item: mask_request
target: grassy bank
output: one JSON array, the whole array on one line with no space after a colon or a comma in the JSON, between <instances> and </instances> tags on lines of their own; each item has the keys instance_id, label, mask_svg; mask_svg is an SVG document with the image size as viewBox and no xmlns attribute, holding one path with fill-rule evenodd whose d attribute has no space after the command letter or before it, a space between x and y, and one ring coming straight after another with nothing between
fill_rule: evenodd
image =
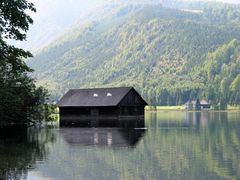
<instances>
[{"instance_id":1,"label":"grassy bank","mask_svg":"<svg viewBox=\"0 0 240 180\"><path fill-rule=\"evenodd\" d=\"M145 110L149 111L164 110L185 110L184 106L147 106L146 105Z\"/></svg>"},{"instance_id":2,"label":"grassy bank","mask_svg":"<svg viewBox=\"0 0 240 180\"><path fill-rule=\"evenodd\" d=\"M227 108L227 110L240 110L240 106L234 106L228 105Z\"/></svg>"}]
</instances>

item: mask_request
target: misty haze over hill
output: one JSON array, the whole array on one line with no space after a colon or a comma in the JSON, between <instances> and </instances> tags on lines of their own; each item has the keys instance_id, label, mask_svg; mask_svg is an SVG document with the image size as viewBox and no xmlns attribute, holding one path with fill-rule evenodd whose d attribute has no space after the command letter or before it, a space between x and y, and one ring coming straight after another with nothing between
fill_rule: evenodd
<instances>
[{"instance_id":1,"label":"misty haze over hill","mask_svg":"<svg viewBox=\"0 0 240 180\"><path fill-rule=\"evenodd\" d=\"M69 29L70 29L77 24L83 23L87 20L89 20L89 16L94 16L96 13L96 11L100 11L106 7L115 6L121 4L134 3L140 4L163 3L167 5L171 4L171 6L175 4L180 4L178 0L140 0L142 1L134 0L93 0L89 1L79 0L50 0L52 1L44 0L31 0L35 5L37 9L37 13L30 14L34 20L34 25L30 26L30 30L28 33L28 37L27 41L23 42L14 42L15 45L22 47L26 49L35 51L45 46L51 42L59 37ZM216 0L219 1L231 3L240 3L240 0ZM184 0L191 2L196 0Z\"/></svg>"},{"instance_id":2,"label":"misty haze over hill","mask_svg":"<svg viewBox=\"0 0 240 180\"><path fill-rule=\"evenodd\" d=\"M32 0L38 12L29 14L34 20L34 24L30 26L30 30L27 34L28 36L27 41L23 42L18 42L17 45L30 50L36 50L43 47L50 42L58 37L64 32L79 21L80 21L90 12L98 5L101 0L93 0L89 1L77 0Z\"/></svg>"}]
</instances>

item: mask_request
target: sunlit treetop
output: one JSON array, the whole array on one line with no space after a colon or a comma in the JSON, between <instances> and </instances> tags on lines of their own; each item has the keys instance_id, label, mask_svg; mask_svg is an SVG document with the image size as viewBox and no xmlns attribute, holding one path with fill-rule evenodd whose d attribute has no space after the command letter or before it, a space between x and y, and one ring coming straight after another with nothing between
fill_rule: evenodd
<instances>
[{"instance_id":1,"label":"sunlit treetop","mask_svg":"<svg viewBox=\"0 0 240 180\"><path fill-rule=\"evenodd\" d=\"M33 3L28 2L25 0L0 0L0 26L1 38L10 39L20 40L21 41L26 39L26 33L29 28L29 24L32 24L33 22L32 18L25 12L29 11L36 12L36 10Z\"/></svg>"}]
</instances>

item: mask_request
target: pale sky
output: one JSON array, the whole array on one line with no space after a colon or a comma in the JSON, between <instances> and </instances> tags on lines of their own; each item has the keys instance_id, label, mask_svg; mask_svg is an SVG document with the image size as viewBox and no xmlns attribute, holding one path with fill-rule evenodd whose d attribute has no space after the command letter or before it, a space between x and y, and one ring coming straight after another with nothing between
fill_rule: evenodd
<instances>
[{"instance_id":1,"label":"pale sky","mask_svg":"<svg viewBox=\"0 0 240 180\"><path fill-rule=\"evenodd\" d=\"M19 44L15 44L16 46L31 50L33 49L37 49L44 46L50 42L55 39L63 33L69 28L79 22L79 18L91 12L94 7L106 0L27 0L30 2L34 3L35 7L38 11L36 13L30 12L26 12L34 19L34 24L30 26L30 28L27 34L27 42L19 42Z\"/></svg>"},{"instance_id":2,"label":"pale sky","mask_svg":"<svg viewBox=\"0 0 240 180\"><path fill-rule=\"evenodd\" d=\"M235 3L240 3L240 0L183 0L186 1L211 1L215 2L213 1L218 2L231 3L237 4Z\"/></svg>"},{"instance_id":3,"label":"pale sky","mask_svg":"<svg viewBox=\"0 0 240 180\"><path fill-rule=\"evenodd\" d=\"M57 10L61 11L65 11L71 10L71 9L64 9L67 8L72 7L72 9L72 10L76 10L76 9L81 13L87 12L88 11L94 7L105 1L106 0L29 0L29 2L33 2L37 10L37 13L31 14L32 17L35 17L40 15L46 15L47 17L47 14L43 12L49 12L54 11L56 12Z\"/></svg>"}]
</instances>

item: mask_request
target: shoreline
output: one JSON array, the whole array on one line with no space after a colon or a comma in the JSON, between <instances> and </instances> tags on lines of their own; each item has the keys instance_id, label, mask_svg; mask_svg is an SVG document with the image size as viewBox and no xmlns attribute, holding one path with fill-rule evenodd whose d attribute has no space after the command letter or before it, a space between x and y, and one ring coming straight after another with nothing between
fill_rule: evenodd
<instances>
[{"instance_id":1,"label":"shoreline","mask_svg":"<svg viewBox=\"0 0 240 180\"><path fill-rule=\"evenodd\" d=\"M145 110L145 112L162 112L160 111L165 112L163 111L167 112L171 111L174 112L178 111L181 112L240 112L240 111L239 109L231 110L202 110L198 111L200 110L196 111L192 110L187 110L173 109L159 109L157 110Z\"/></svg>"},{"instance_id":2,"label":"shoreline","mask_svg":"<svg viewBox=\"0 0 240 180\"><path fill-rule=\"evenodd\" d=\"M188 110L183 107L185 106L147 106L146 108L145 106L145 111L148 112L166 111L178 111L195 112L205 112L209 111L214 112L219 112L240 111L240 107L239 106L235 107L230 106L228 109L222 110L209 109L197 110Z\"/></svg>"}]
</instances>

